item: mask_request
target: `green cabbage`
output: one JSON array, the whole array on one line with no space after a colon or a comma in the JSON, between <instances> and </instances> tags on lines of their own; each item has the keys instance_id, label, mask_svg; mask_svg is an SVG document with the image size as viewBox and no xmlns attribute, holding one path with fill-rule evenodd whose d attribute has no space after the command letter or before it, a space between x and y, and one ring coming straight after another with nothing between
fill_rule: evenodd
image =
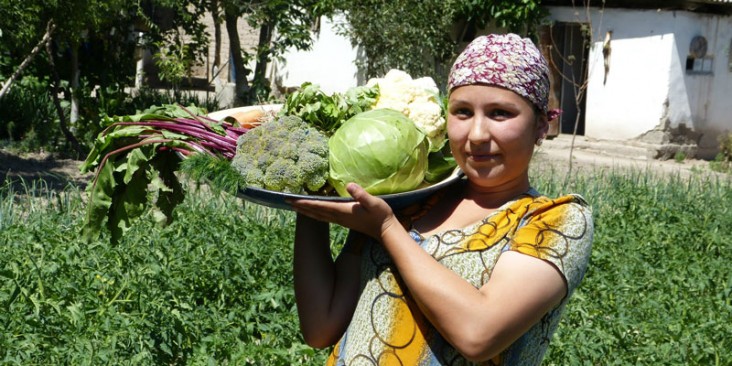
<instances>
[{"instance_id":1,"label":"green cabbage","mask_svg":"<svg viewBox=\"0 0 732 366\"><path fill-rule=\"evenodd\" d=\"M351 181L362 186L369 193L377 195L404 192L418 188L423 183L428 165L428 144L425 134L417 128L411 120L398 111L390 109L378 109L359 113L348 120L329 138L329 182L336 190L340 196L349 196L344 186Z\"/></svg>"}]
</instances>

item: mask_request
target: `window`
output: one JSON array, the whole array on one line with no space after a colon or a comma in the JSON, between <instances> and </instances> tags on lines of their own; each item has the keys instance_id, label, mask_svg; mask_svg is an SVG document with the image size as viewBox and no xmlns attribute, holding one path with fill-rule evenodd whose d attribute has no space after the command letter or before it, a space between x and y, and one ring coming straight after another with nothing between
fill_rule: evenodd
<instances>
[{"instance_id":1,"label":"window","mask_svg":"<svg viewBox=\"0 0 732 366\"><path fill-rule=\"evenodd\" d=\"M696 58L691 55L687 57L686 66L686 70L688 74L713 74L713 57L709 56L704 57L700 58Z\"/></svg>"},{"instance_id":2,"label":"window","mask_svg":"<svg viewBox=\"0 0 732 366\"><path fill-rule=\"evenodd\" d=\"M728 71L731 72L732 72L732 40L731 38L730 43L728 50Z\"/></svg>"},{"instance_id":3,"label":"window","mask_svg":"<svg viewBox=\"0 0 732 366\"><path fill-rule=\"evenodd\" d=\"M689 50L689 55L687 56L686 67L687 74L712 74L713 66L713 56L707 56L707 42L705 37L701 36L694 36L690 43Z\"/></svg>"}]
</instances>

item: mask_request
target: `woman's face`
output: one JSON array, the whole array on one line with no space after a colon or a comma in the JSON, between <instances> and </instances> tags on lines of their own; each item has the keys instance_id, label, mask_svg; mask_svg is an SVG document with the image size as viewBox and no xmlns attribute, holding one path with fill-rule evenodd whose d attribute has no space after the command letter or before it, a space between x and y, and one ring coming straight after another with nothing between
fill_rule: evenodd
<instances>
[{"instance_id":1,"label":"woman's face","mask_svg":"<svg viewBox=\"0 0 732 366\"><path fill-rule=\"evenodd\" d=\"M538 118L531 103L514 92L500 87L481 85L468 85L454 89L450 94L448 106L447 129L451 149L456 161L473 185L487 191L510 189L528 189L528 168L533 152L536 140L545 135L548 127L545 118Z\"/></svg>"}]
</instances>

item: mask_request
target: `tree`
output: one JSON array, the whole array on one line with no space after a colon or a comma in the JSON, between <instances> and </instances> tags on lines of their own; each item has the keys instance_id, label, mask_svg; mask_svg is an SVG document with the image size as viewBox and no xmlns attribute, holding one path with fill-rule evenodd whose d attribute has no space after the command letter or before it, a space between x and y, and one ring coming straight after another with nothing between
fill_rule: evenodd
<instances>
[{"instance_id":1,"label":"tree","mask_svg":"<svg viewBox=\"0 0 732 366\"><path fill-rule=\"evenodd\" d=\"M531 34L533 30L529 24L538 24L545 14L539 4L539 0L403 0L399 1L377 0L333 0L333 6L346 14L349 26L341 31L351 39L353 44L363 48L366 56L365 63L361 66L366 72L367 78L382 75L391 68L401 69L413 75L429 75L436 79L443 86L449 71L446 67L456 56L461 42L472 40L478 29L493 25L524 34Z\"/></svg>"},{"instance_id":2,"label":"tree","mask_svg":"<svg viewBox=\"0 0 732 366\"><path fill-rule=\"evenodd\" d=\"M214 18L218 24L218 2L213 0L147 0L142 3L138 10L137 17L137 26L143 35L143 45L153 53L158 72L155 76L171 84L174 90L181 89L181 82L184 78L189 77L194 66L201 64L208 50L210 37L202 20L207 12L212 12Z\"/></svg>"},{"instance_id":3,"label":"tree","mask_svg":"<svg viewBox=\"0 0 732 366\"><path fill-rule=\"evenodd\" d=\"M39 39L46 31L46 24L54 23L55 28L48 42L43 62L30 69L33 73L52 79L52 84L48 91L57 104L60 104L57 91L61 91L67 100L71 100L71 122L76 120L78 108L78 92L80 69L80 52L85 52L80 48L87 45L89 40L99 36L100 32L107 32L111 29L123 30L125 22L120 22L129 8L124 0L103 1L99 0L76 0L59 2L54 0L31 0L20 2L9 0L0 0L0 27L4 29L13 28L15 32L7 32L2 36L8 62L2 65L4 73L15 65L28 54L32 39ZM68 142L81 154L81 147L69 128L66 117L61 108L56 108L59 112L59 125ZM120 53L109 53L97 58L84 59L84 63L109 62L108 56L114 57ZM101 37L117 47L125 43L119 37L108 33ZM121 14L123 17L110 17L109 14ZM69 84L62 84L61 79L68 80ZM57 70L57 65L65 71Z\"/></svg>"},{"instance_id":4,"label":"tree","mask_svg":"<svg viewBox=\"0 0 732 366\"><path fill-rule=\"evenodd\" d=\"M55 29L55 25L51 22L49 22L46 33L44 34L42 38L31 51L29 55L25 58L14 73L2 84L2 88L0 88L0 101L7 92L12 84L19 76L23 71L37 55L40 51L44 49L51 39L51 35L54 29ZM0 36L2 35L0 31Z\"/></svg>"},{"instance_id":5,"label":"tree","mask_svg":"<svg viewBox=\"0 0 732 366\"><path fill-rule=\"evenodd\" d=\"M273 59L280 56L290 47L302 50L307 49L312 46L312 27L322 15L329 15L333 9L328 0L252 0L248 1L226 0L220 0L223 10L227 32L229 36L235 72L235 105L243 105L248 104L268 93L268 84L265 80L266 65ZM258 44L253 55L243 50L240 45L236 22L242 17L246 18L249 25L259 29L259 39ZM246 62L252 58L256 58L255 70L250 70L245 67ZM249 73L253 73L253 79L254 85L249 85L248 80Z\"/></svg>"}]
</instances>

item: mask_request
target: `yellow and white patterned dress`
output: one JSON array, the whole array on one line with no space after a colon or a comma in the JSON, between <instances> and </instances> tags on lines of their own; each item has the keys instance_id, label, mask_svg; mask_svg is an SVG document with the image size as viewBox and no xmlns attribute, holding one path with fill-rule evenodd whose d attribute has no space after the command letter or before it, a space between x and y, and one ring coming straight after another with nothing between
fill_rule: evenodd
<instances>
[{"instance_id":1,"label":"yellow and white patterned dress","mask_svg":"<svg viewBox=\"0 0 732 366\"><path fill-rule=\"evenodd\" d=\"M524 195L504 205L480 222L465 228L445 231L426 238L413 230L409 232L419 245L439 262L479 288L489 280L493 267L503 251L516 251L545 260L556 266L565 278L568 286L568 294L557 307L548 313L528 331L499 355L485 365L539 365L569 297L582 280L589 260L593 234L592 214L588 203L579 195L568 195L553 199L542 196L532 189ZM422 314L407 292L387 253L380 244L370 241L362 247L362 293L349 328L334 348L327 365L462 365L471 364L446 342Z\"/></svg>"}]
</instances>

